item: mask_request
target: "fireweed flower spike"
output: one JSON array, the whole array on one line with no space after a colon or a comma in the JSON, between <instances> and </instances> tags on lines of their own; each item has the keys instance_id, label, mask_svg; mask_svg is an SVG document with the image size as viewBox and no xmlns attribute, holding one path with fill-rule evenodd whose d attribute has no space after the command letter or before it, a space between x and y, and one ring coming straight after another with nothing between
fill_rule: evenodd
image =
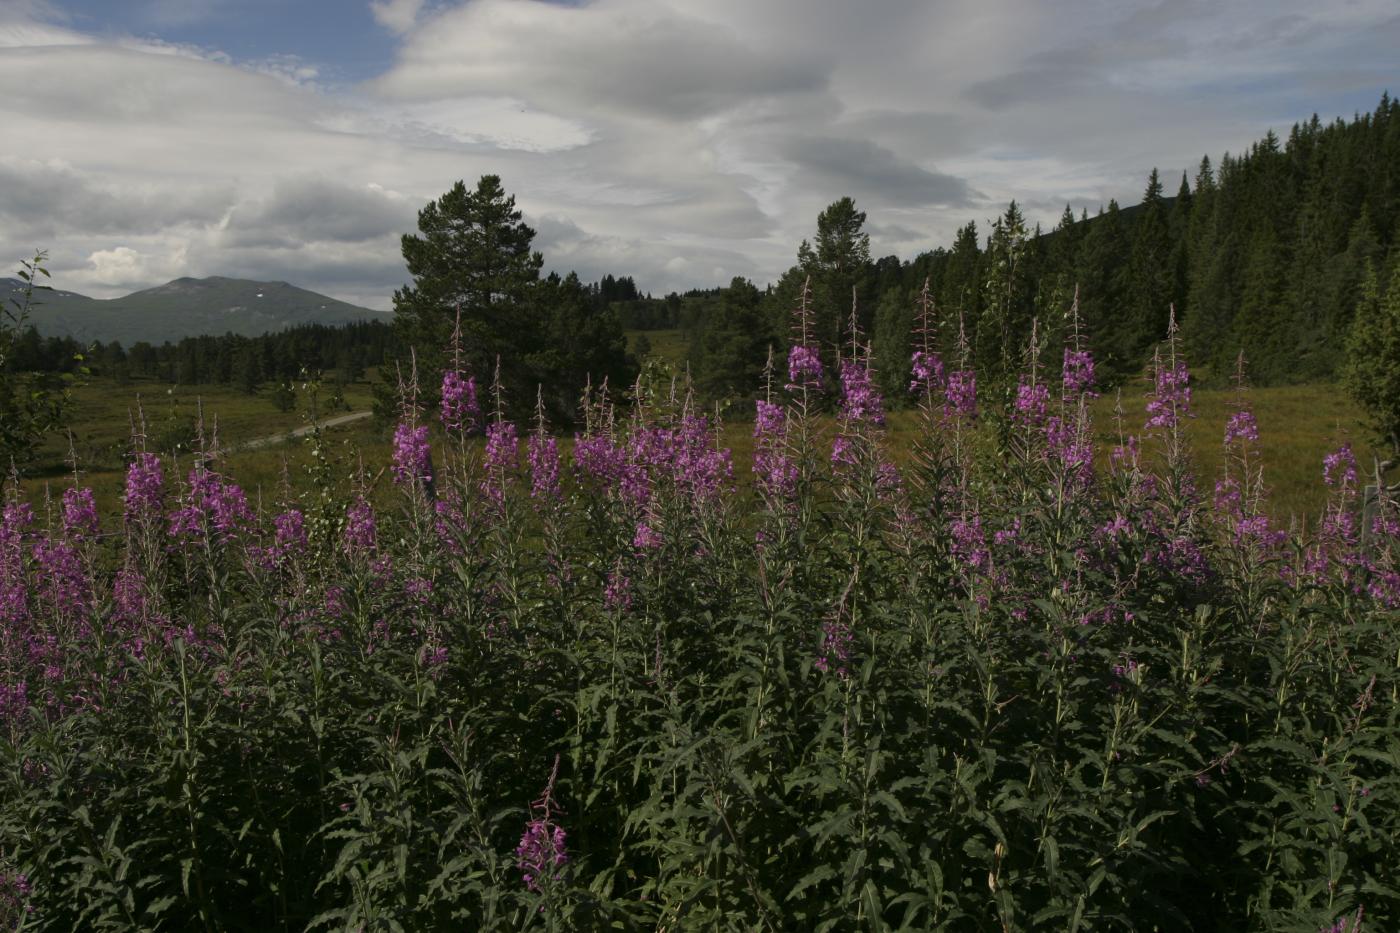
<instances>
[{"instance_id":1,"label":"fireweed flower spike","mask_svg":"<svg viewBox=\"0 0 1400 933\"><path fill-rule=\"evenodd\" d=\"M164 496L164 477L160 459L154 454L139 451L128 468L125 487L125 518L128 523L139 523L158 516L163 506Z\"/></svg>"},{"instance_id":2,"label":"fireweed flower spike","mask_svg":"<svg viewBox=\"0 0 1400 933\"><path fill-rule=\"evenodd\" d=\"M820 389L823 376L822 364L815 348L800 345L790 348L788 364L789 374L788 390L795 390L804 387L812 389Z\"/></svg>"},{"instance_id":3,"label":"fireweed flower spike","mask_svg":"<svg viewBox=\"0 0 1400 933\"><path fill-rule=\"evenodd\" d=\"M99 527L99 520L93 492L90 488L71 487L63 493L63 526L65 534L75 538L90 537L97 534Z\"/></svg>"},{"instance_id":4,"label":"fireweed flower spike","mask_svg":"<svg viewBox=\"0 0 1400 933\"><path fill-rule=\"evenodd\" d=\"M538 891L564 879L564 870L569 860L566 845L566 832L555 820L561 813L553 797L559 769L559 756L556 756L551 774L543 793L530 806L531 816L516 848L517 864L522 874L522 879L529 890Z\"/></svg>"},{"instance_id":5,"label":"fireweed flower spike","mask_svg":"<svg viewBox=\"0 0 1400 933\"><path fill-rule=\"evenodd\" d=\"M445 429L452 432L469 433L475 430L480 420L480 410L477 394L477 387L474 377L464 377L464 374L454 369L445 371L441 386L441 419Z\"/></svg>"},{"instance_id":6,"label":"fireweed flower spike","mask_svg":"<svg viewBox=\"0 0 1400 933\"><path fill-rule=\"evenodd\" d=\"M519 443L515 423L497 420L487 427L485 451L483 461L484 475L480 490L491 503L500 506L504 501L507 477L517 468L519 455Z\"/></svg>"},{"instance_id":7,"label":"fireweed flower spike","mask_svg":"<svg viewBox=\"0 0 1400 933\"><path fill-rule=\"evenodd\" d=\"M531 497L541 503L556 502L560 495L560 460L556 438L535 434L529 439L527 456L531 475Z\"/></svg>"},{"instance_id":8,"label":"fireweed flower spike","mask_svg":"<svg viewBox=\"0 0 1400 933\"><path fill-rule=\"evenodd\" d=\"M396 483L410 487L416 483L430 484L433 479L429 430L426 425L413 425L407 422L400 422L396 428L393 443L393 473Z\"/></svg>"}]
</instances>

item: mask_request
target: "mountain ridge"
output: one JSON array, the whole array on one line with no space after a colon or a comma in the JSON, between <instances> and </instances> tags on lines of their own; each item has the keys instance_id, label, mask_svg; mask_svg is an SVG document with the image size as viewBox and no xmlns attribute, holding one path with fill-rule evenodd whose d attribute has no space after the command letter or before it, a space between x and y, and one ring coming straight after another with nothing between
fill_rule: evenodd
<instances>
[{"instance_id":1,"label":"mountain ridge","mask_svg":"<svg viewBox=\"0 0 1400 933\"><path fill-rule=\"evenodd\" d=\"M231 333L249 337L306 324L338 324L366 320L388 320L389 314L335 299L282 281L259 281L217 276L183 277L117 298L97 299L64 289L35 290L35 306L28 321L44 336L69 336L82 341L119 342L126 346L142 341L158 344L191 336ZM18 298L26 283L16 278L0 278L0 298Z\"/></svg>"}]
</instances>

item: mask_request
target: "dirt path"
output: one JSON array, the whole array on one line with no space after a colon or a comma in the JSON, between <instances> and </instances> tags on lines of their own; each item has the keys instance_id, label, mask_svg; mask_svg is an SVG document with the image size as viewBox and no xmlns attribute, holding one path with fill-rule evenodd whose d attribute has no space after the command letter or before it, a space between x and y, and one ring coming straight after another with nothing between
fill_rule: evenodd
<instances>
[{"instance_id":1,"label":"dirt path","mask_svg":"<svg viewBox=\"0 0 1400 933\"><path fill-rule=\"evenodd\" d=\"M223 452L227 453L258 449L276 444L287 440L306 436L318 427L322 429L337 427L371 417L373 411L359 411L322 420L315 425L308 425L271 435L232 445Z\"/></svg>"}]
</instances>

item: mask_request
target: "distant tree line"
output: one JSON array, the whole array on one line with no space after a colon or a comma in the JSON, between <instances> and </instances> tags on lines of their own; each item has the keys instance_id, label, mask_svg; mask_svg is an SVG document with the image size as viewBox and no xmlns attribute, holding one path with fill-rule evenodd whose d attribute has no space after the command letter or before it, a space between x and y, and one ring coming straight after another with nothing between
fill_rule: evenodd
<instances>
[{"instance_id":1,"label":"distant tree line","mask_svg":"<svg viewBox=\"0 0 1400 933\"><path fill-rule=\"evenodd\" d=\"M973 221L960 228L953 243L904 262L893 256L872 259L862 213L848 197L835 202L819 215L816 237L800 246L796 264L765 291L740 278L721 290L647 301L660 325L687 329L695 384L710 396L752 395L770 346L786 349L792 311L809 281L818 337L830 358L849 336L851 316L872 346L887 391L907 384L912 331L923 288L939 312L938 341L945 353L957 352L960 333L972 360L990 383L1021 366L1033 323L1051 347L1062 337L1066 313L1078 288L1080 315L1103 372L1113 379L1139 372L1166 330L1170 309L1174 309L1194 367L1208 378L1225 380L1239 351L1246 355L1252 380L1261 384L1336 378L1342 369L1353 318L1366 293L1374 305L1384 301L1400 223L1400 104L1385 95L1374 112L1324 125L1317 117L1293 127L1285 141L1271 132L1243 154L1201 160L1193 179L1183 175L1174 197L1168 197L1157 170L1150 172L1141 204L1124 209L1112 201L1094 216L1067 209L1053 231L1030 226L1015 201L983 233Z\"/></svg>"},{"instance_id":2,"label":"distant tree line","mask_svg":"<svg viewBox=\"0 0 1400 933\"><path fill-rule=\"evenodd\" d=\"M13 365L17 370L41 373L66 373L85 365L93 375L111 378L122 384L134 378L153 379L181 385L231 385L256 394L265 384L284 384L304 374L332 371L341 382L355 382L398 353L397 338L387 322L369 321L337 325L309 324L252 337L231 334L190 337L157 345L142 341L125 348L120 342L86 344L69 337L42 337L31 325L19 334L12 348Z\"/></svg>"}]
</instances>

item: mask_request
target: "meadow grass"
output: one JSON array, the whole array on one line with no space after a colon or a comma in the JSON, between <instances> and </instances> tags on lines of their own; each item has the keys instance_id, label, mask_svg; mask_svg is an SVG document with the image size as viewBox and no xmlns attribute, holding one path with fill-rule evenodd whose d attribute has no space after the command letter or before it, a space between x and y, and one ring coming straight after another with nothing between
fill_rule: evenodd
<instances>
[{"instance_id":1,"label":"meadow grass","mask_svg":"<svg viewBox=\"0 0 1400 933\"><path fill-rule=\"evenodd\" d=\"M683 367L688 356L689 343L682 329L660 329L658 330L633 330L627 331L629 351L635 353L639 337L645 336L651 347L648 358L670 363L678 367Z\"/></svg>"},{"instance_id":2,"label":"meadow grass","mask_svg":"<svg viewBox=\"0 0 1400 933\"><path fill-rule=\"evenodd\" d=\"M264 394L253 397L228 386L181 387L151 381L119 386L109 380L95 380L76 390L71 429L84 483L92 486L103 514L118 514L132 414L143 406L151 439L185 438L173 454L188 457L190 429L201 401L209 431L217 418L219 441L228 452L220 459L221 469L256 496L274 497L286 481L296 491L304 490L311 453L306 439L293 439L252 450L236 449L245 442L305 426L310 418L310 395L299 391L296 409L282 413ZM1283 523L1312 524L1324 504L1326 490L1320 481L1323 456L1350 442L1365 473L1378 452L1370 442L1361 411L1337 384L1317 383L1248 389L1244 397L1258 419L1270 516ZM1197 389L1193 394L1193 417L1184 422L1200 487L1207 495L1222 466L1224 425L1240 398L1234 389ZM1140 380L1101 394L1092 404L1096 464L1101 467L1118 439L1114 412L1121 399L1124 431L1141 434L1148 383ZM348 480L361 463L386 463L390 452L389 432L383 425L363 422L325 430L326 454ZM66 436L51 435L24 486L32 492L41 492L46 483L62 489L71 470ZM737 482L747 486L753 449L751 421L733 419L721 422L720 443L733 451ZM887 439L893 461L904 467L921 426L915 410L903 409L889 413ZM684 353L680 331L650 331L654 355ZM348 385L344 395L349 411L369 410L374 397L371 382ZM834 418L818 418L817 430L831 436L835 429ZM345 410L327 411L322 388L321 418L333 417ZM563 452L572 447L571 437L562 437Z\"/></svg>"}]
</instances>

